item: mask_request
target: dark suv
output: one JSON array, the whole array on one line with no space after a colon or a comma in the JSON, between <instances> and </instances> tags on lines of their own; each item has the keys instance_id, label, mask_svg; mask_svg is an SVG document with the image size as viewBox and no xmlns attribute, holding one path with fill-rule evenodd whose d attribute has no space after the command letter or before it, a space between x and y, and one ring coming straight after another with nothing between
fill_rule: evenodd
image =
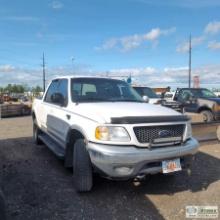
<instances>
[{"instance_id":1,"label":"dark suv","mask_svg":"<svg viewBox=\"0 0 220 220\"><path fill-rule=\"evenodd\" d=\"M197 88L199 89L191 88L178 88L176 92L174 98L174 100L182 103L186 112L200 113L203 114L203 121L208 122L216 120L220 120L220 98L215 95L214 93L207 89L203 88Z\"/></svg>"}]
</instances>

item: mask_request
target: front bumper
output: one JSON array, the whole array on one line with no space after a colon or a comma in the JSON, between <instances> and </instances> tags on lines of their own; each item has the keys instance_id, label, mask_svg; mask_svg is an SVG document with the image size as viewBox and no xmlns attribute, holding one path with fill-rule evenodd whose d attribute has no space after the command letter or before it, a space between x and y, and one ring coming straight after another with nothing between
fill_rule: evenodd
<instances>
[{"instance_id":1,"label":"front bumper","mask_svg":"<svg viewBox=\"0 0 220 220\"><path fill-rule=\"evenodd\" d=\"M220 111L216 111L218 112L214 112L214 116L215 120L218 120L216 121L220 120Z\"/></svg>"},{"instance_id":2,"label":"front bumper","mask_svg":"<svg viewBox=\"0 0 220 220\"><path fill-rule=\"evenodd\" d=\"M183 106L175 105L171 105L163 104L162 106L173 109L173 110L183 113Z\"/></svg>"},{"instance_id":3,"label":"front bumper","mask_svg":"<svg viewBox=\"0 0 220 220\"><path fill-rule=\"evenodd\" d=\"M189 158L197 152L199 145L197 141L193 137L187 141L187 142L180 146L168 146L161 148L151 149L132 146L116 146L108 145L93 143L89 142L87 146L88 151L91 159L92 164L102 172L108 177L113 178L121 178L126 179L133 178L139 175L144 174L152 174L162 172L161 163L164 160L175 158L181 158L182 161Z\"/></svg>"}]
</instances>

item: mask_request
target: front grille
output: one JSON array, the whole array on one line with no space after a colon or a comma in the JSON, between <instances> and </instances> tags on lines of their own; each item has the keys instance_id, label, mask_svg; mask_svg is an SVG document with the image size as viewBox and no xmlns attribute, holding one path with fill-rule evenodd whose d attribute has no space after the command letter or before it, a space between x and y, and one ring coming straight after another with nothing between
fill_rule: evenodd
<instances>
[{"instance_id":1,"label":"front grille","mask_svg":"<svg viewBox=\"0 0 220 220\"><path fill-rule=\"evenodd\" d=\"M169 140L169 138L173 139L171 138L179 137L182 139L184 132L185 126L184 124L181 124L177 125L167 125L159 126L161 125L155 126L145 126L141 127L141 126L138 127L134 127L134 132L138 141L141 143L154 143L155 138L156 139L160 139L162 140L164 139Z\"/></svg>"}]
</instances>

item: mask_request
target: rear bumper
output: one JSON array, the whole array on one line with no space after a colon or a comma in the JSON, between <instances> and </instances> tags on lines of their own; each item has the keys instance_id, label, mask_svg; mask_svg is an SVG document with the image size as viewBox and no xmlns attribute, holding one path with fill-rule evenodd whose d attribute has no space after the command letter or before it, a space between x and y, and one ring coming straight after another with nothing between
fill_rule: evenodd
<instances>
[{"instance_id":1,"label":"rear bumper","mask_svg":"<svg viewBox=\"0 0 220 220\"><path fill-rule=\"evenodd\" d=\"M158 173L162 171L160 163L164 160L175 158L181 158L182 163L187 160L187 164L189 158L197 152L199 145L197 141L193 137L184 144L180 146L173 146L161 148L153 149L151 150L147 148L138 148L134 146L118 146L106 145L94 143L89 142L87 146L90 156L93 165L109 177L114 178L121 178L126 179L133 178L140 174L151 174Z\"/></svg>"}]
</instances>

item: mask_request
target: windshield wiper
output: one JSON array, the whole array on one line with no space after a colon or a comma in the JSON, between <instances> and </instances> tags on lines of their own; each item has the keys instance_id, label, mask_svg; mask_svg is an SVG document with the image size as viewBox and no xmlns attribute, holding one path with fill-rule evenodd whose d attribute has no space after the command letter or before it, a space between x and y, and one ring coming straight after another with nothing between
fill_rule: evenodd
<instances>
[{"instance_id":1,"label":"windshield wiper","mask_svg":"<svg viewBox=\"0 0 220 220\"><path fill-rule=\"evenodd\" d=\"M82 99L76 100L77 103L92 102L137 102L142 103L145 101L130 99L107 99L99 98L93 97L95 98Z\"/></svg>"},{"instance_id":2,"label":"windshield wiper","mask_svg":"<svg viewBox=\"0 0 220 220\"><path fill-rule=\"evenodd\" d=\"M89 98L87 99L80 99L76 100L77 103L88 102L103 102L107 101L107 100L99 98Z\"/></svg>"}]
</instances>

